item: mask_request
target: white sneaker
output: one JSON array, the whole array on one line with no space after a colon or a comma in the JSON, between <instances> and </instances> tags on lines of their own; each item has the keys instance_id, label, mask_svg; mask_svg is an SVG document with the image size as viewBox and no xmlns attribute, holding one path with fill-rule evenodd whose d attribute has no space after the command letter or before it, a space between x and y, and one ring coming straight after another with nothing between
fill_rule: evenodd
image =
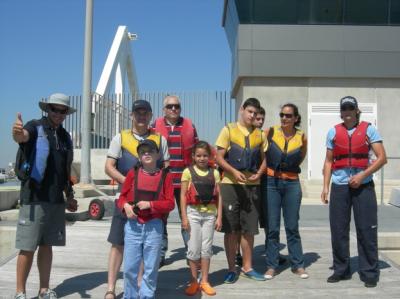
<instances>
[{"instance_id":1,"label":"white sneaker","mask_svg":"<svg viewBox=\"0 0 400 299\"><path fill-rule=\"evenodd\" d=\"M47 289L45 292L41 293L38 294L38 299L56 299L58 298L56 293L55 291L51 289Z\"/></svg>"},{"instance_id":2,"label":"white sneaker","mask_svg":"<svg viewBox=\"0 0 400 299\"><path fill-rule=\"evenodd\" d=\"M14 298L15 299L27 299L26 294L22 292L18 293L17 293Z\"/></svg>"}]
</instances>

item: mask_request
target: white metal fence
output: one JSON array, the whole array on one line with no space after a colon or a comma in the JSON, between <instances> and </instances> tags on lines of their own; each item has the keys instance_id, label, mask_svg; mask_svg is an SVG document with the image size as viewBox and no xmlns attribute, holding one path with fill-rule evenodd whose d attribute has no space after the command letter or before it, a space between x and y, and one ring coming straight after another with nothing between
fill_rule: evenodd
<instances>
[{"instance_id":1,"label":"white metal fence","mask_svg":"<svg viewBox=\"0 0 400 299\"><path fill-rule=\"evenodd\" d=\"M91 148L108 148L111 140L115 135L123 129L131 128L131 123L130 114L133 100L142 99L149 101L153 110L153 120L162 115L163 100L166 95L177 95L180 99L182 106L182 116L190 118L195 125L200 139L208 142L214 144L218 134L221 129L225 124L236 120L236 115L235 102L230 96L229 91L198 91L194 92L146 92L135 94L111 94L107 96L93 95L92 100L92 127L91 134L92 138L91 143ZM82 95L77 96L70 96L70 102L73 107L77 109L76 113L67 116L64 125L67 131L71 134L75 148L81 148L81 127Z\"/></svg>"}]
</instances>

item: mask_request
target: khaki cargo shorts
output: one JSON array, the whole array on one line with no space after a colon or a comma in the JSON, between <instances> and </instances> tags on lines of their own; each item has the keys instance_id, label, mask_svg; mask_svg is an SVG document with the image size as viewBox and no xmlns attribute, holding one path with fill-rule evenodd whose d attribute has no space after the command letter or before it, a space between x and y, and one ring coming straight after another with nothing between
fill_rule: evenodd
<instances>
[{"instance_id":1,"label":"khaki cargo shorts","mask_svg":"<svg viewBox=\"0 0 400 299\"><path fill-rule=\"evenodd\" d=\"M21 250L30 251L35 251L37 247L41 245L60 246L65 246L65 204L63 203L58 204L45 202L39 202L37 203L27 204L20 207L19 216L16 233L16 248Z\"/></svg>"}]
</instances>

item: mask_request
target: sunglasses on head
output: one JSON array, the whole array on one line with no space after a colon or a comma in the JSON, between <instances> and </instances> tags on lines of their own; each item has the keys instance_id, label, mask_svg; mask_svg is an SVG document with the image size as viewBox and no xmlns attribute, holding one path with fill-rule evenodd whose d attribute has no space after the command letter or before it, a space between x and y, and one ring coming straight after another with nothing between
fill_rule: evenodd
<instances>
[{"instance_id":1,"label":"sunglasses on head","mask_svg":"<svg viewBox=\"0 0 400 299\"><path fill-rule=\"evenodd\" d=\"M283 112L279 113L280 118L285 118L283 117L290 119L293 117L293 114L281 113Z\"/></svg>"},{"instance_id":2,"label":"sunglasses on head","mask_svg":"<svg viewBox=\"0 0 400 299\"><path fill-rule=\"evenodd\" d=\"M177 110L181 108L180 104L168 104L165 106L166 107L164 108L171 109L175 108Z\"/></svg>"},{"instance_id":3,"label":"sunglasses on head","mask_svg":"<svg viewBox=\"0 0 400 299\"><path fill-rule=\"evenodd\" d=\"M63 115L67 114L68 110L69 109L60 109L53 107L55 106L49 105L49 109L54 113L62 114Z\"/></svg>"}]
</instances>

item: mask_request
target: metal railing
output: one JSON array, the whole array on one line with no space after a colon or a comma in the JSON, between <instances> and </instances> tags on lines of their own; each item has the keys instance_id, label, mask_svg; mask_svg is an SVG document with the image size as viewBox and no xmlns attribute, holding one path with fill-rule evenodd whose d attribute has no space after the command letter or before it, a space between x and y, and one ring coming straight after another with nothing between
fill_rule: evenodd
<instances>
[{"instance_id":1,"label":"metal railing","mask_svg":"<svg viewBox=\"0 0 400 299\"><path fill-rule=\"evenodd\" d=\"M196 127L199 138L208 142L214 144L219 132L226 123L236 121L236 116L235 101L231 99L229 91L197 91L195 92L146 92L135 94L112 94L104 96L94 94L92 97L91 148L108 148L113 137L123 129L127 129L131 128L131 121L130 114L133 101L139 99L144 99L150 102L153 112L153 120L158 117L162 116L163 100L166 95L177 95L180 99L182 106L182 116L190 118ZM81 148L81 129L82 95L70 96L70 102L73 107L77 109L77 112L68 116L64 122L64 126L71 135L73 142L75 148Z\"/></svg>"},{"instance_id":2,"label":"metal railing","mask_svg":"<svg viewBox=\"0 0 400 299\"><path fill-rule=\"evenodd\" d=\"M384 170L385 166L383 166L380 170L380 189L381 195L380 204L383 205L384 203ZM387 160L400 160L400 157L387 157Z\"/></svg>"}]
</instances>

